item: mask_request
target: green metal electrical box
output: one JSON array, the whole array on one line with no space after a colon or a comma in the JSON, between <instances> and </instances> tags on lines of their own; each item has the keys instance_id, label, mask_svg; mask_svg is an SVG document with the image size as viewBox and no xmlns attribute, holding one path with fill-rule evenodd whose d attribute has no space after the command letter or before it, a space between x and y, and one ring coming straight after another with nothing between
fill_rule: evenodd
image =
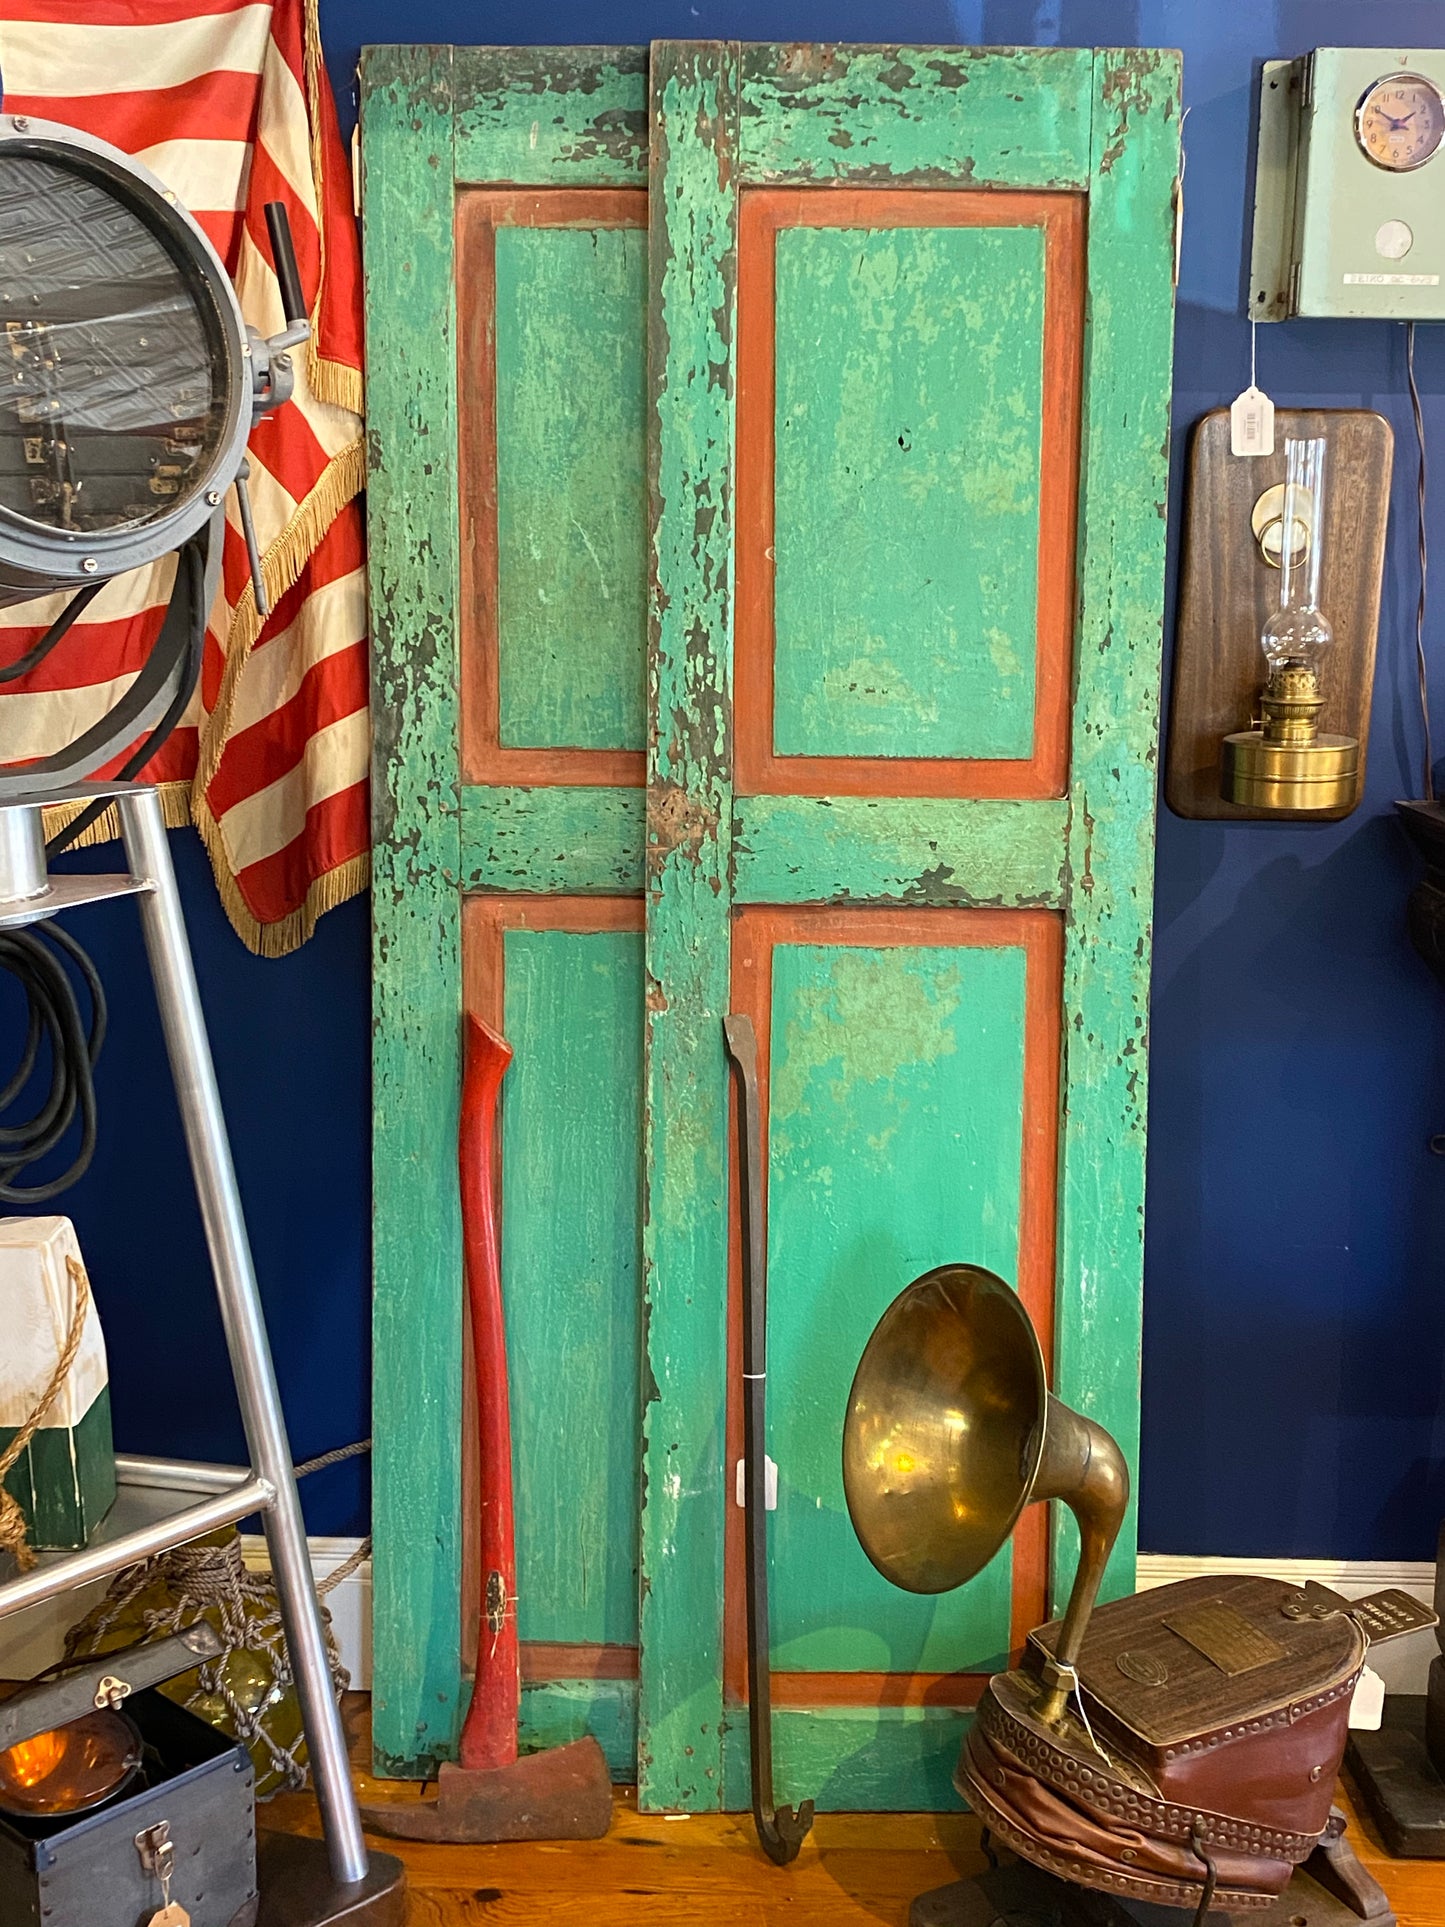
<instances>
[{"instance_id":1,"label":"green metal electrical box","mask_svg":"<svg viewBox=\"0 0 1445 1927\"><path fill-rule=\"evenodd\" d=\"M1321 48L1296 60L1265 63L1261 83L1249 313L1258 322L1298 316L1407 320L1445 319L1445 51L1389 48Z\"/></svg>"}]
</instances>

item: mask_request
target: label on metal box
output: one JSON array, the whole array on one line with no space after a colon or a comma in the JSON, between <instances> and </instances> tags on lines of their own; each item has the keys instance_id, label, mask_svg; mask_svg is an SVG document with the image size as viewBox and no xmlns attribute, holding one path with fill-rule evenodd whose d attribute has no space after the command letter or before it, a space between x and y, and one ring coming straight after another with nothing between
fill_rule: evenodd
<instances>
[{"instance_id":1,"label":"label on metal box","mask_svg":"<svg viewBox=\"0 0 1445 1927\"><path fill-rule=\"evenodd\" d=\"M1286 1649L1252 1624L1232 1607L1217 1601L1199 1605L1165 1618L1164 1624L1226 1674L1234 1675L1254 1670L1287 1657Z\"/></svg>"}]
</instances>

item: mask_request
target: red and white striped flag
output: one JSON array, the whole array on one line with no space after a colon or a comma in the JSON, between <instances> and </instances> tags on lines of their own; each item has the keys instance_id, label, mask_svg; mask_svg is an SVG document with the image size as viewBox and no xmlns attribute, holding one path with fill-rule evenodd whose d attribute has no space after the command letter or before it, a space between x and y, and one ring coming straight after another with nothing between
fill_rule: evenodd
<instances>
[{"instance_id":1,"label":"red and white striped flag","mask_svg":"<svg viewBox=\"0 0 1445 1927\"><path fill-rule=\"evenodd\" d=\"M201 686L185 720L143 774L161 783L169 822L194 821L209 852L228 915L251 949L279 956L306 939L320 914L367 885L369 732L363 530L357 495L363 485L361 276L349 174L321 52L315 0L0 0L0 73L4 110L70 124L119 146L160 177L205 229L232 276L246 320L268 335L286 325L262 213L270 199L287 203L313 338L293 359L297 377L293 400L259 422L250 440L251 491L272 615L259 622L233 494L228 504L222 587L210 617ZM41 668L0 695L0 754L7 763L55 751L109 707L135 673L164 613L174 566L170 561L113 581ZM0 662L14 661L64 607L64 596L0 611Z\"/></svg>"}]
</instances>

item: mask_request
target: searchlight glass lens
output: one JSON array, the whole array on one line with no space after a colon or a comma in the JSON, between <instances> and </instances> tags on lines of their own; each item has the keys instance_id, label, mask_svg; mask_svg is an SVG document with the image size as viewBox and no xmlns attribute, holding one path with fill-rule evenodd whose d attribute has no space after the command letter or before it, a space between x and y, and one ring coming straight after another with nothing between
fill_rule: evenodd
<instances>
[{"instance_id":1,"label":"searchlight glass lens","mask_svg":"<svg viewBox=\"0 0 1445 1927\"><path fill-rule=\"evenodd\" d=\"M0 1810L27 1818L83 1812L112 1797L133 1777L143 1760L140 1734L126 1716L105 1709L20 1743L0 1753Z\"/></svg>"},{"instance_id":2,"label":"searchlight glass lens","mask_svg":"<svg viewBox=\"0 0 1445 1927\"><path fill-rule=\"evenodd\" d=\"M32 152L0 152L0 511L47 531L79 536L142 528L174 512L204 483L227 427L228 367L220 325L196 271L181 264L139 213L102 180Z\"/></svg>"}]
</instances>

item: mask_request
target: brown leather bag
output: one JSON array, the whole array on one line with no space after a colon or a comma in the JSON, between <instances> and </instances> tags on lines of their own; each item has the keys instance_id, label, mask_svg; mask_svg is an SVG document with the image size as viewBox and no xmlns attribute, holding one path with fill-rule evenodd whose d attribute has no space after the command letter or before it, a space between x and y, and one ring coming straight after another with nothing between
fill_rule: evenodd
<instances>
[{"instance_id":1,"label":"brown leather bag","mask_svg":"<svg viewBox=\"0 0 1445 1927\"><path fill-rule=\"evenodd\" d=\"M1187 1580L1096 1608L1083 1643L1069 1718L1059 1730L1034 1717L1042 1659L1054 1650L1062 1621L1031 1633L1020 1669L996 1676L986 1690L960 1759L956 1783L982 1819L1012 1851L1056 1874L1105 1891L1174 1906L1198 1906L1211 1865L1217 1882L1214 1905L1231 1912L1269 1906L1324 1832L1346 1737L1350 1701L1367 1644L1356 1621L1340 1610L1321 1609L1294 1587L1258 1576Z\"/></svg>"}]
</instances>

